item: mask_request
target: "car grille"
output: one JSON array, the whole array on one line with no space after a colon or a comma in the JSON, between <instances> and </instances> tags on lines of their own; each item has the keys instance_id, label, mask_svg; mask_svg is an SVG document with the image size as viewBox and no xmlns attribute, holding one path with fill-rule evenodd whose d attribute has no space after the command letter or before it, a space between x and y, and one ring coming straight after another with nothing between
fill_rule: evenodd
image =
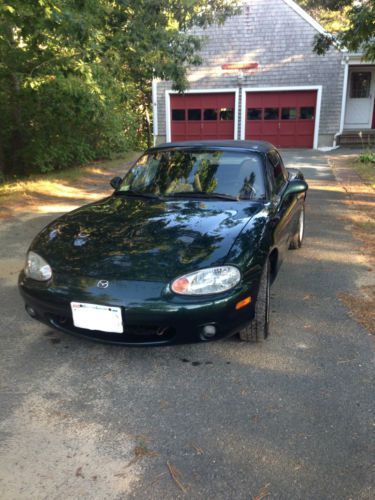
<instances>
[{"instance_id":1,"label":"car grille","mask_svg":"<svg viewBox=\"0 0 375 500\"><path fill-rule=\"evenodd\" d=\"M169 326L147 325L124 325L124 333L109 333L97 330L90 330L76 327L73 323L72 318L59 315L50 315L49 318L50 323L57 328L89 337L94 337L106 340L114 339L118 341L139 343L148 342L162 343L171 340L175 334L175 329Z\"/></svg>"}]
</instances>

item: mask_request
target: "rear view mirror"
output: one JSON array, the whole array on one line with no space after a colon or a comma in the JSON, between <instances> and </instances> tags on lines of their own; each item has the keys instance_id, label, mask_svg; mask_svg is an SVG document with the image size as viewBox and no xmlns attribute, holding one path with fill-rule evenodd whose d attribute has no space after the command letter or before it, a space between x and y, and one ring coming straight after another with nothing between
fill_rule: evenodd
<instances>
[{"instance_id":1,"label":"rear view mirror","mask_svg":"<svg viewBox=\"0 0 375 500\"><path fill-rule=\"evenodd\" d=\"M112 178L110 182L111 187L113 187L116 191L119 188L122 181L122 178L118 176Z\"/></svg>"},{"instance_id":2,"label":"rear view mirror","mask_svg":"<svg viewBox=\"0 0 375 500\"><path fill-rule=\"evenodd\" d=\"M284 198L292 194L298 194L306 192L308 188L308 185L304 180L300 179L294 179L289 182L283 194L283 198Z\"/></svg>"}]
</instances>

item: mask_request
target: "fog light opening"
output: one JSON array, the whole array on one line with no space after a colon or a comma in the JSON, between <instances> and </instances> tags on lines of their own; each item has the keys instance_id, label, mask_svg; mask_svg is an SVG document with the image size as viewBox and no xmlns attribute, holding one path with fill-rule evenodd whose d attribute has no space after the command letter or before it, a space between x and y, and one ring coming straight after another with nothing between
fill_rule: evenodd
<instances>
[{"instance_id":1,"label":"fog light opening","mask_svg":"<svg viewBox=\"0 0 375 500\"><path fill-rule=\"evenodd\" d=\"M200 336L202 340L207 340L213 338L217 333L217 328L213 325L205 325L202 329L201 334Z\"/></svg>"},{"instance_id":2,"label":"fog light opening","mask_svg":"<svg viewBox=\"0 0 375 500\"><path fill-rule=\"evenodd\" d=\"M30 306L26 305L25 307L26 311L29 315L30 316L33 318L35 318L37 315L36 311Z\"/></svg>"}]
</instances>

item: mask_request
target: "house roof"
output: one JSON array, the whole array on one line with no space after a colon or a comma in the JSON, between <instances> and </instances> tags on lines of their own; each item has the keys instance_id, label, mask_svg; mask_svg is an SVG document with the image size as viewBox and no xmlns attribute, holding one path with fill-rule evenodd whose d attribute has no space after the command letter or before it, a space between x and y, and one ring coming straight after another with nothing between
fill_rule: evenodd
<instances>
[{"instance_id":1,"label":"house roof","mask_svg":"<svg viewBox=\"0 0 375 500\"><path fill-rule=\"evenodd\" d=\"M327 32L318 22L303 9L294 1L292 0L282 0L290 7L305 20L315 29L320 33L322 34L326 34Z\"/></svg>"}]
</instances>

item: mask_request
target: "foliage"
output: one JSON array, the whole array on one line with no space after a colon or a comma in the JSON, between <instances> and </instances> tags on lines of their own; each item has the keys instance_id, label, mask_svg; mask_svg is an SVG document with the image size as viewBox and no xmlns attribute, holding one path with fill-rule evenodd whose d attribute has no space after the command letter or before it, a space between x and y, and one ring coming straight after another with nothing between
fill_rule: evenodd
<instances>
[{"instance_id":1,"label":"foliage","mask_svg":"<svg viewBox=\"0 0 375 500\"><path fill-rule=\"evenodd\" d=\"M186 66L200 63L197 53L201 40L186 31L196 25L206 26L214 22L220 23L236 11L236 0L108 0L0 0L0 172L8 174L25 174L35 170L46 171L84 162L94 158L110 156L113 152L144 147L145 135L150 142L151 81L153 77L172 79L176 89L181 90L186 86Z\"/></svg>"},{"instance_id":2,"label":"foliage","mask_svg":"<svg viewBox=\"0 0 375 500\"><path fill-rule=\"evenodd\" d=\"M329 33L316 36L314 47L314 51L320 55L325 54L330 47L334 45L340 48L344 48L352 52L359 52L363 53L363 59L369 61L375 61L375 0L364 0L360 1L352 0L300 0L301 6L307 9L314 17L318 19Z\"/></svg>"},{"instance_id":3,"label":"foliage","mask_svg":"<svg viewBox=\"0 0 375 500\"><path fill-rule=\"evenodd\" d=\"M359 161L362 163L375 163L375 152L374 152L370 150L365 150L367 151L363 151L359 156Z\"/></svg>"}]
</instances>

